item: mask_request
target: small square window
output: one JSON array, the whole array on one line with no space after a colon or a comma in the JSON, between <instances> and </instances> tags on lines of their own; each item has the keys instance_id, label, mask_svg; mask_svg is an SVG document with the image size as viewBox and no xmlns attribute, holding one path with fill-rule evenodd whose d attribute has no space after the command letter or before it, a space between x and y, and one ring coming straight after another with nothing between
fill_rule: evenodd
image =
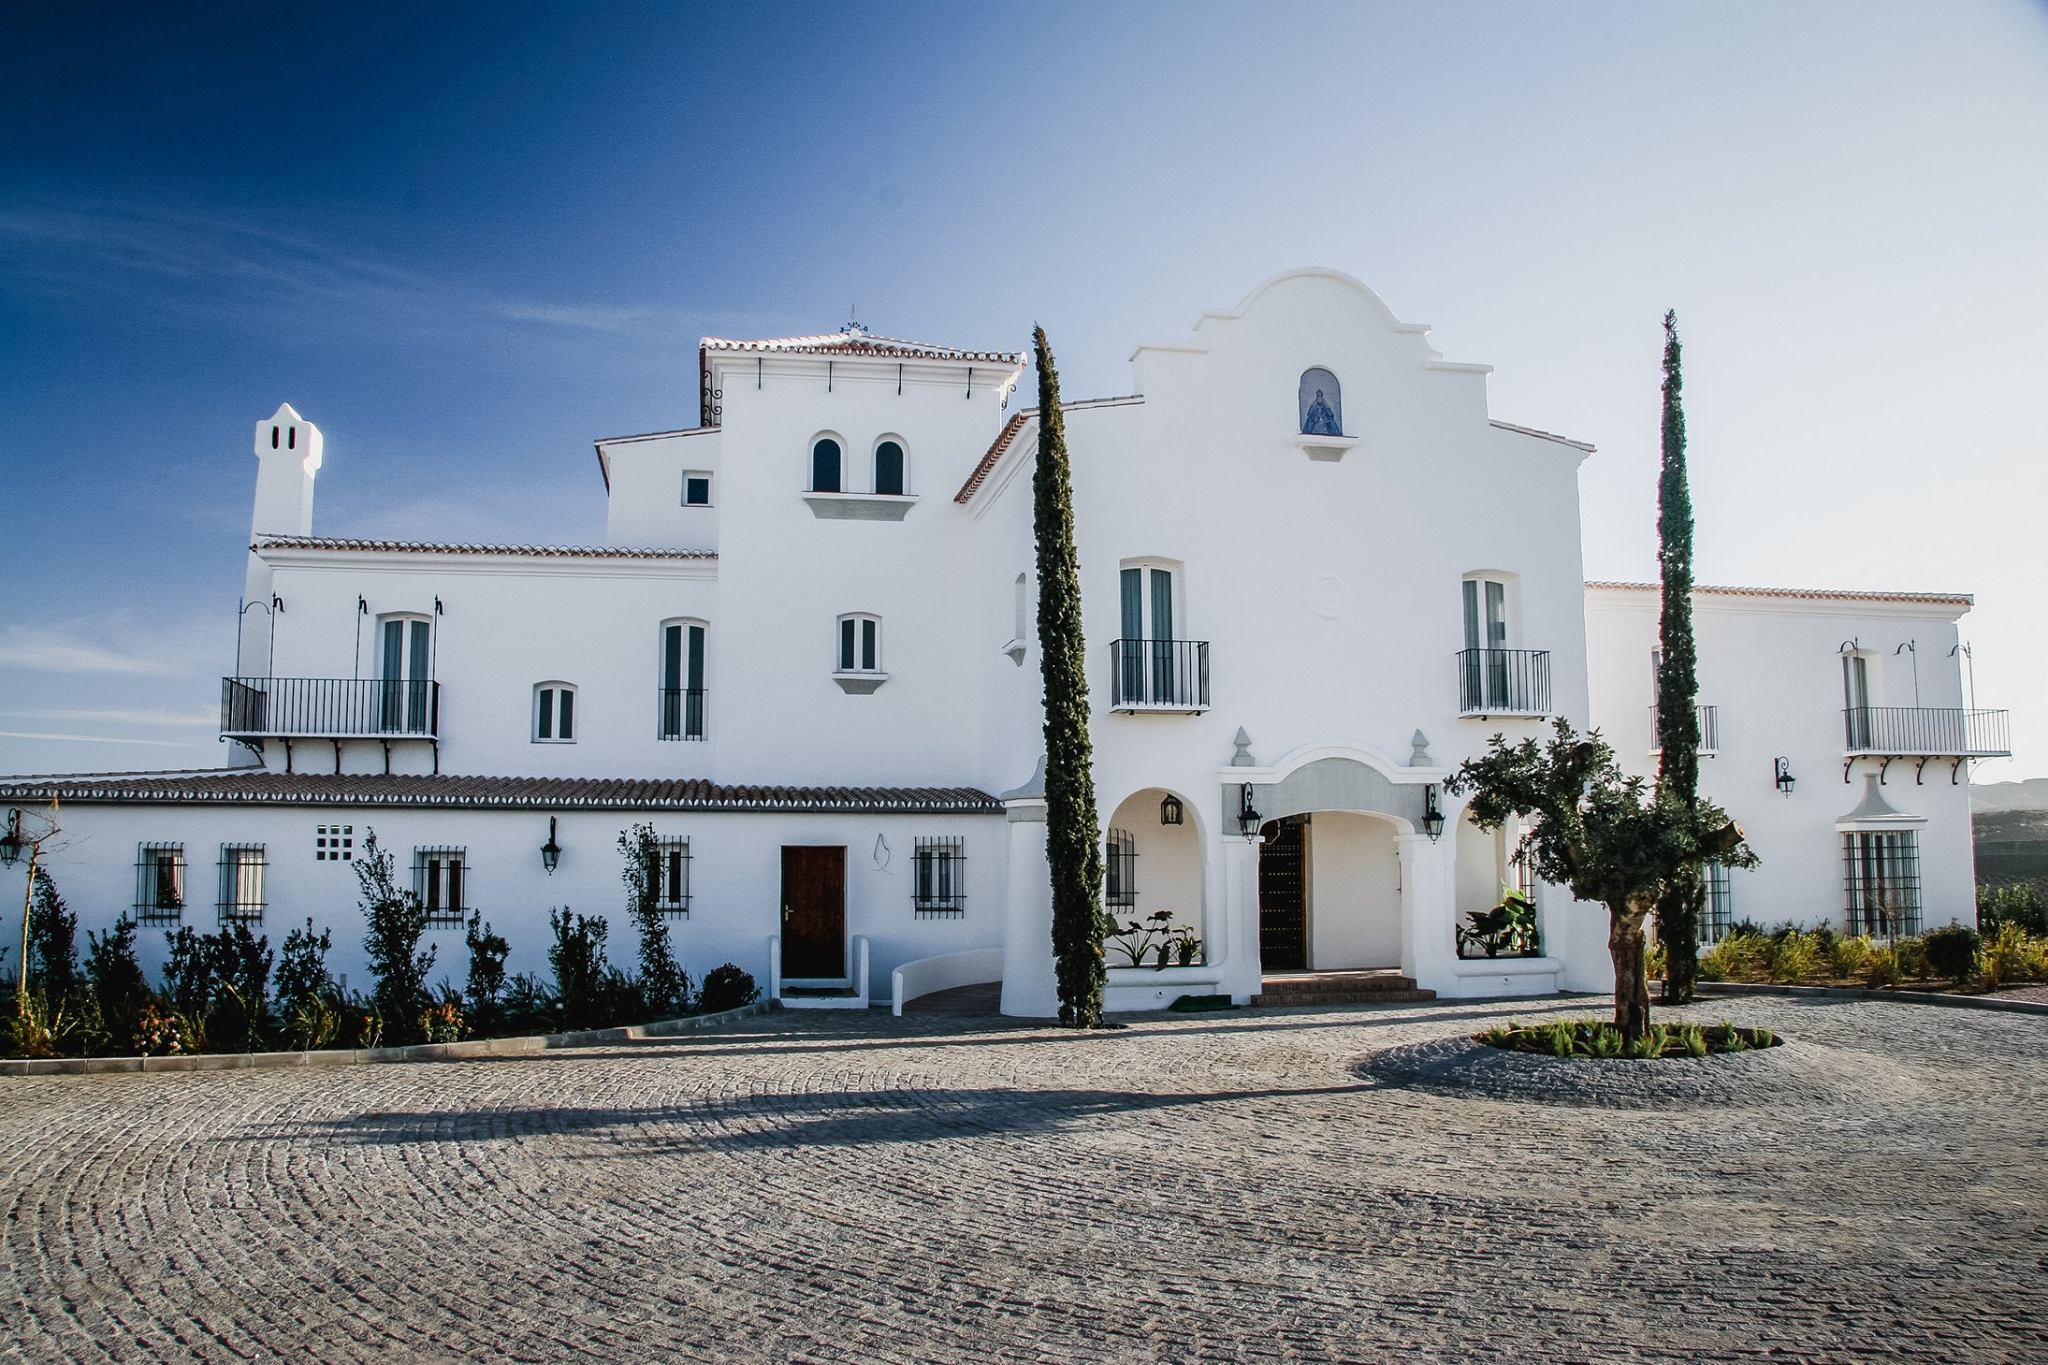
<instances>
[{"instance_id":1,"label":"small square window","mask_svg":"<svg viewBox=\"0 0 2048 1365\"><path fill-rule=\"evenodd\" d=\"M684 506L711 506L711 473L701 471L686 471L683 476L682 502Z\"/></svg>"},{"instance_id":2,"label":"small square window","mask_svg":"<svg viewBox=\"0 0 2048 1365\"><path fill-rule=\"evenodd\" d=\"M353 855L352 825L321 825L316 827L316 861L352 861Z\"/></svg>"}]
</instances>

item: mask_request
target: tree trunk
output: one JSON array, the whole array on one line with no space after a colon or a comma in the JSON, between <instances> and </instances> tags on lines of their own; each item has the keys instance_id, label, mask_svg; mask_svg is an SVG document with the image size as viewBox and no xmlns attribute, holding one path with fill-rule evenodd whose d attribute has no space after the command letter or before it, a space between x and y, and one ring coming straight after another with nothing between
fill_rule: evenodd
<instances>
[{"instance_id":1,"label":"tree trunk","mask_svg":"<svg viewBox=\"0 0 2048 1365\"><path fill-rule=\"evenodd\" d=\"M1646 972L1646 937L1643 920L1650 906L1630 904L1610 907L1610 927L1609 946L1615 977L1614 1026L1630 1041L1647 1036L1650 1019L1650 1003Z\"/></svg>"}]
</instances>

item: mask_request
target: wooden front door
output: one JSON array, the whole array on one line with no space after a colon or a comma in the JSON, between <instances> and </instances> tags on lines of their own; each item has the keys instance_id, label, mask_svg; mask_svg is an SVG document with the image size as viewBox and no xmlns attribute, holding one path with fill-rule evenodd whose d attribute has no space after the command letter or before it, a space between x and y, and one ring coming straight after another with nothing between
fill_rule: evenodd
<instances>
[{"instance_id":1,"label":"wooden front door","mask_svg":"<svg viewBox=\"0 0 2048 1365\"><path fill-rule=\"evenodd\" d=\"M841 846L786 846L782 848L782 972L786 978L840 978L846 976L845 947L845 848Z\"/></svg>"},{"instance_id":2,"label":"wooden front door","mask_svg":"<svg viewBox=\"0 0 2048 1365\"><path fill-rule=\"evenodd\" d=\"M1308 816L1289 816L1264 825L1259 868L1261 963L1262 971L1297 971L1306 969L1307 858Z\"/></svg>"}]
</instances>

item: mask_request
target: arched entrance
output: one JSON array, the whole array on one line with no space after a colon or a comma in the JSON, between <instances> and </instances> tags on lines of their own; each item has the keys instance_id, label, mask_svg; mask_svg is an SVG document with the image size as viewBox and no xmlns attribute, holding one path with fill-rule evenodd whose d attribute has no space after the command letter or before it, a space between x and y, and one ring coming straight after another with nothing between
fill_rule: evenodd
<instances>
[{"instance_id":1,"label":"arched entrance","mask_svg":"<svg viewBox=\"0 0 2048 1365\"><path fill-rule=\"evenodd\" d=\"M1117 805L1108 823L1105 848L1104 910L1120 929L1105 945L1109 967L1150 965L1157 959L1149 954L1142 964L1129 955L1141 943L1154 955L1161 944L1171 944L1177 962L1180 942L1189 936L1202 941L1206 936L1204 846L1195 808L1185 798L1164 788L1150 787L1133 792ZM1204 942L1194 956L1198 962L1211 956Z\"/></svg>"}]
</instances>

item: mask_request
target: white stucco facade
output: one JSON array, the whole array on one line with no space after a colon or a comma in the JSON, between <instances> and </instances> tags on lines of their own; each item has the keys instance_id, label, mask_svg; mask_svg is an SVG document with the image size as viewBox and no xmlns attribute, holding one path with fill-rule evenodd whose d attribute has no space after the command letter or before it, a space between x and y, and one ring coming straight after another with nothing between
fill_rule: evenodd
<instances>
[{"instance_id":1,"label":"white stucco facade","mask_svg":"<svg viewBox=\"0 0 2048 1365\"><path fill-rule=\"evenodd\" d=\"M497 547L323 539L313 533L323 435L288 405L256 427L257 482L238 659L223 661L223 726L248 766L228 773L0 781L0 801L25 808L61 796L66 837L50 867L86 928L146 909L150 846L182 847L184 924L213 928L224 845L262 847L261 924L274 941L309 917L334 930L336 969L361 974L361 923L350 866L316 857L323 827L372 830L407 869L418 850L461 849L461 909L476 909L513 943L512 969L542 972L552 905L608 915L615 963L632 961L614 839L637 819L688 845L688 905L670 931L693 973L724 962L887 1000L893 971L928 958L1000 963L1006 1013L1054 1013L1044 841L1032 487L1038 416L1018 403L1023 356L902 343L858 332L702 345L700 426L596 442L608 513L604 547ZM1491 418L1484 367L1446 361L1365 286L1333 270L1277 275L1176 342L1134 350L1132 393L1066 404L1088 655L1096 794L1118 876L1120 922L1164 911L1203 944L1190 964L1112 973L1111 1008L1158 1007L1185 993L1251 997L1273 971L1394 968L1446 996L1504 995L1609 985L1603 915L1539 885L1544 951L1516 959L1460 958L1455 926L1514 880L1511 839L1472 829L1443 780L1494 735L1540 735L1553 715L1608 734L1625 764L1648 771L1656 592L1584 582L1577 473L1591 446ZM1743 821L1765 864L1730 883L1736 916L1846 922L1845 835L1913 830L1919 913L1927 923L1969 915L1968 753L1985 752L1952 651L1963 596L1701 591L1701 702L1718 707L1721 746L1704 765L1704 789ZM1844 719L1844 641L1875 722ZM462 934L441 928L442 968L461 978ZM1445 534L1445 528L1509 525L1513 536ZM1883 777L1878 807L1865 803L1864 774ZM1967 752L1887 756L1876 745ZM1799 780L1780 795L1778 758Z\"/></svg>"}]
</instances>

